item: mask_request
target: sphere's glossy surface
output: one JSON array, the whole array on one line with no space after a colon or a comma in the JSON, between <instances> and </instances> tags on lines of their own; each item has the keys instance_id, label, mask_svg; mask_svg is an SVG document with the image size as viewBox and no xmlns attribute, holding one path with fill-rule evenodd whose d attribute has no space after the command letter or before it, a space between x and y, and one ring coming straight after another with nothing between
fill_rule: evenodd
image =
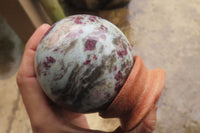
<instances>
[{"instance_id":1,"label":"sphere's glossy surface","mask_svg":"<svg viewBox=\"0 0 200 133\"><path fill-rule=\"evenodd\" d=\"M88 15L74 15L66 18L54 24L46 33L38 46L35 61L35 66L37 77L42 88L48 97L54 102L75 112L91 112L100 111L109 105L109 104L115 97L125 82L131 70L134 63L133 57L131 51L130 45L127 39L118 28L109 22L99 17Z\"/></svg>"}]
</instances>

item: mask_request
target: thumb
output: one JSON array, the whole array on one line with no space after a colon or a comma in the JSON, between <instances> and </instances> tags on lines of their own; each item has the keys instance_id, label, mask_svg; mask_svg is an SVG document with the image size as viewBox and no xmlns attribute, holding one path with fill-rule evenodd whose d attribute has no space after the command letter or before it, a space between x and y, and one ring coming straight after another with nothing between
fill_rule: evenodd
<instances>
[{"instance_id":1,"label":"thumb","mask_svg":"<svg viewBox=\"0 0 200 133\"><path fill-rule=\"evenodd\" d=\"M155 129L156 123L156 116L157 106L154 106L147 116L146 117L138 127L136 128L134 133L153 133L151 132Z\"/></svg>"}]
</instances>

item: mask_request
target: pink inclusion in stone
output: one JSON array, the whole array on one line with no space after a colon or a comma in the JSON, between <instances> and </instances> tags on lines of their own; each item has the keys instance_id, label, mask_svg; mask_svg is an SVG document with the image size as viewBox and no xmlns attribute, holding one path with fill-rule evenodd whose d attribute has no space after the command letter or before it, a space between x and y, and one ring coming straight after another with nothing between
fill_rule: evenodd
<instances>
[{"instance_id":1,"label":"pink inclusion in stone","mask_svg":"<svg viewBox=\"0 0 200 133\"><path fill-rule=\"evenodd\" d=\"M127 49L123 49L125 50L119 51L117 52L118 56L122 58L124 58L122 57L128 54L127 52Z\"/></svg>"},{"instance_id":2,"label":"pink inclusion in stone","mask_svg":"<svg viewBox=\"0 0 200 133\"><path fill-rule=\"evenodd\" d=\"M90 21L95 22L96 18L96 16L90 16L89 19Z\"/></svg>"},{"instance_id":3,"label":"pink inclusion in stone","mask_svg":"<svg viewBox=\"0 0 200 133\"><path fill-rule=\"evenodd\" d=\"M96 41L97 40L92 40L88 39L85 45L85 51L91 51L95 49Z\"/></svg>"},{"instance_id":4,"label":"pink inclusion in stone","mask_svg":"<svg viewBox=\"0 0 200 133\"><path fill-rule=\"evenodd\" d=\"M46 57L48 63L55 63L56 61L53 57L49 56L50 57Z\"/></svg>"},{"instance_id":5,"label":"pink inclusion in stone","mask_svg":"<svg viewBox=\"0 0 200 133\"><path fill-rule=\"evenodd\" d=\"M53 57L49 56L50 57L46 57L46 61L43 62L43 65L46 70L47 70L52 66L50 65L56 62L56 61Z\"/></svg>"},{"instance_id":6,"label":"pink inclusion in stone","mask_svg":"<svg viewBox=\"0 0 200 133\"><path fill-rule=\"evenodd\" d=\"M117 91L117 92L121 89L122 85L121 86L120 82L117 82L115 85L115 91Z\"/></svg>"},{"instance_id":7,"label":"pink inclusion in stone","mask_svg":"<svg viewBox=\"0 0 200 133\"><path fill-rule=\"evenodd\" d=\"M82 24L82 21L80 20L85 19L83 17L79 16L75 18L74 22L77 24Z\"/></svg>"},{"instance_id":8,"label":"pink inclusion in stone","mask_svg":"<svg viewBox=\"0 0 200 133\"><path fill-rule=\"evenodd\" d=\"M117 70L117 66L115 66L114 69L115 72Z\"/></svg>"},{"instance_id":9,"label":"pink inclusion in stone","mask_svg":"<svg viewBox=\"0 0 200 133\"><path fill-rule=\"evenodd\" d=\"M89 60L87 60L82 64L86 65L90 64L91 60L87 59Z\"/></svg>"},{"instance_id":10,"label":"pink inclusion in stone","mask_svg":"<svg viewBox=\"0 0 200 133\"><path fill-rule=\"evenodd\" d=\"M52 51L55 52L56 52L60 49L57 48Z\"/></svg>"},{"instance_id":11,"label":"pink inclusion in stone","mask_svg":"<svg viewBox=\"0 0 200 133\"><path fill-rule=\"evenodd\" d=\"M71 32L73 33L69 33L66 37L67 38L74 38L79 34L75 32Z\"/></svg>"},{"instance_id":12,"label":"pink inclusion in stone","mask_svg":"<svg viewBox=\"0 0 200 133\"><path fill-rule=\"evenodd\" d=\"M93 57L94 60L97 60L97 56L95 54Z\"/></svg>"},{"instance_id":13,"label":"pink inclusion in stone","mask_svg":"<svg viewBox=\"0 0 200 133\"><path fill-rule=\"evenodd\" d=\"M122 71L117 71L119 72L115 75L115 79L118 81L122 79L123 77L122 73L120 72Z\"/></svg>"},{"instance_id":14,"label":"pink inclusion in stone","mask_svg":"<svg viewBox=\"0 0 200 133\"><path fill-rule=\"evenodd\" d=\"M103 31L107 31L109 29L103 25L101 25L100 29Z\"/></svg>"}]
</instances>

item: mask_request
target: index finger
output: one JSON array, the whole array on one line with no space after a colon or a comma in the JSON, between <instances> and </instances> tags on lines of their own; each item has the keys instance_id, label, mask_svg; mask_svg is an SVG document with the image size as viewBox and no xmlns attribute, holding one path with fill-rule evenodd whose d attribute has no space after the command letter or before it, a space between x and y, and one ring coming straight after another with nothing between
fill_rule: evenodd
<instances>
[{"instance_id":1,"label":"index finger","mask_svg":"<svg viewBox=\"0 0 200 133\"><path fill-rule=\"evenodd\" d=\"M29 77L35 77L34 62L35 52L38 45L40 41L44 35L48 30L50 27L50 25L46 24L44 24L40 26L33 34L30 38L26 45L25 49L24 54L20 68L19 73L21 69L22 72L23 70L24 75L22 76Z\"/></svg>"}]
</instances>

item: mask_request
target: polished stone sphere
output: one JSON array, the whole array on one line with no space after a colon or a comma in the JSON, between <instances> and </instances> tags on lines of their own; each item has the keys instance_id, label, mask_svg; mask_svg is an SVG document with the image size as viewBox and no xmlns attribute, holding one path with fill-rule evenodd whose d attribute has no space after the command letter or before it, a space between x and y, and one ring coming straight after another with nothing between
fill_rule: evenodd
<instances>
[{"instance_id":1,"label":"polished stone sphere","mask_svg":"<svg viewBox=\"0 0 200 133\"><path fill-rule=\"evenodd\" d=\"M63 19L51 26L42 39L39 44L36 52L35 65L36 75L41 86L46 95L55 103L71 111L83 113L90 112L103 111L109 105L119 92L126 80L133 66L134 62L130 44L124 34L113 24L99 17L90 15L74 15Z\"/></svg>"}]
</instances>

